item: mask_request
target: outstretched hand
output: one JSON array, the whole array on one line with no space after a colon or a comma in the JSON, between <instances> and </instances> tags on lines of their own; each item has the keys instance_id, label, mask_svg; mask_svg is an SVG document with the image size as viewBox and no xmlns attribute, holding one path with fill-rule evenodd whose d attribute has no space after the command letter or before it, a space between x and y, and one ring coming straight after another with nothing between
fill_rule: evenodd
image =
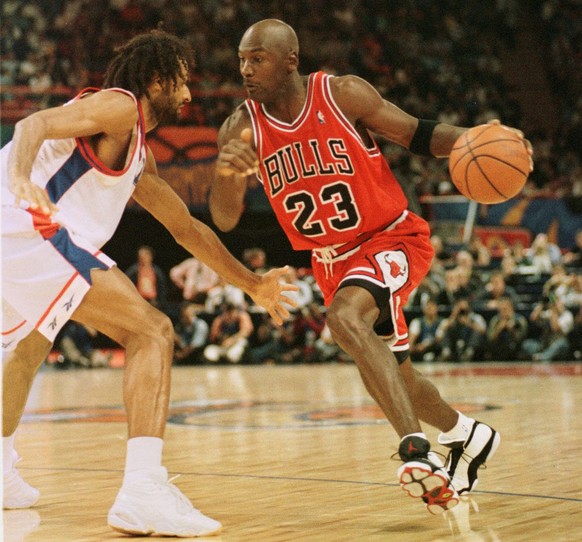
<instances>
[{"instance_id":1,"label":"outstretched hand","mask_svg":"<svg viewBox=\"0 0 582 542\"><path fill-rule=\"evenodd\" d=\"M296 302L284 293L299 290L298 286L280 281L288 272L288 266L284 266L286 267L273 269L264 274L260 275L260 282L255 293L250 295L254 302L267 310L274 322L278 325L282 325L283 321L289 317L289 311L284 304L293 307L297 306Z\"/></svg>"},{"instance_id":2,"label":"outstretched hand","mask_svg":"<svg viewBox=\"0 0 582 542\"><path fill-rule=\"evenodd\" d=\"M216 170L219 174L224 176L237 175L248 176L258 171L258 162L256 154L251 144L252 140L252 129L246 128L241 131L239 138L234 138L224 145L220 151L217 161Z\"/></svg>"}]
</instances>

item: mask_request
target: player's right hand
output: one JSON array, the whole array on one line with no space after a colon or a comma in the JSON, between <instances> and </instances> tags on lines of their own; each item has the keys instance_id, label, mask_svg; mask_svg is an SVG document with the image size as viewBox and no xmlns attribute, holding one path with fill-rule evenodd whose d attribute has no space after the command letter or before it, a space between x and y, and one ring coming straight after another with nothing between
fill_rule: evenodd
<instances>
[{"instance_id":1,"label":"player's right hand","mask_svg":"<svg viewBox=\"0 0 582 542\"><path fill-rule=\"evenodd\" d=\"M222 148L217 159L216 170L219 175L225 176L238 175L247 176L258 172L258 161L257 156L251 144L252 138L252 129L246 128L241 131L240 138L236 138L232 139L226 144Z\"/></svg>"},{"instance_id":2,"label":"player's right hand","mask_svg":"<svg viewBox=\"0 0 582 542\"><path fill-rule=\"evenodd\" d=\"M39 211L47 215L51 215L58 212L58 208L50 201L48 194L45 189L33 183L29 179L11 179L9 187L10 191L15 195L16 201L16 205L20 205L22 201L28 202L30 210Z\"/></svg>"}]
</instances>

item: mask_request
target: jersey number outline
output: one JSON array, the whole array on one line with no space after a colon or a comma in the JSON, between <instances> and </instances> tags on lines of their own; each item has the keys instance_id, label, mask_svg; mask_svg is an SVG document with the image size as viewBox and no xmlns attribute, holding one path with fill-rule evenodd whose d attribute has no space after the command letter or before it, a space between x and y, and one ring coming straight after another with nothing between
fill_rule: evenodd
<instances>
[{"instance_id":1,"label":"jersey number outline","mask_svg":"<svg viewBox=\"0 0 582 542\"><path fill-rule=\"evenodd\" d=\"M291 222L298 232L307 237L314 237L327 234L326 226L322 220L312 220L319 205L333 204L335 209L335 215L326 219L327 225L333 230L341 232L359 227L361 217L353 196L350 185L342 181L338 181L322 187L318 195L302 190L289 195L284 200L283 205L287 212L297 214Z\"/></svg>"}]
</instances>

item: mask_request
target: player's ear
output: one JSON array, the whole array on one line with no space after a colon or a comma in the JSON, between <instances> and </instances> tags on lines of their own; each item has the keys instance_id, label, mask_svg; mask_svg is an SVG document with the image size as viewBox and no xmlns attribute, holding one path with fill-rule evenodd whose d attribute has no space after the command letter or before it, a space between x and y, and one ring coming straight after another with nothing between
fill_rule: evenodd
<instances>
[{"instance_id":1,"label":"player's ear","mask_svg":"<svg viewBox=\"0 0 582 542\"><path fill-rule=\"evenodd\" d=\"M152 79L148 86L148 90L150 95L155 95L159 94L162 90L163 88L163 84L162 80L158 74L154 75Z\"/></svg>"},{"instance_id":2,"label":"player's ear","mask_svg":"<svg viewBox=\"0 0 582 542\"><path fill-rule=\"evenodd\" d=\"M298 55L296 51L293 51L289 52L287 60L288 60L288 69L289 73L290 73L297 70L299 65L299 59Z\"/></svg>"}]
</instances>

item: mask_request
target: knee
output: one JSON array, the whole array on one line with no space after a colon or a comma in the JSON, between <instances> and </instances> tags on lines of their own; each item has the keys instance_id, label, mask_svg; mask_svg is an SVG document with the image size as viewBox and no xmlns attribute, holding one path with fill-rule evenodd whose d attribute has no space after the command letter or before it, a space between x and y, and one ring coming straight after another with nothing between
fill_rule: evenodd
<instances>
[{"instance_id":1,"label":"knee","mask_svg":"<svg viewBox=\"0 0 582 542\"><path fill-rule=\"evenodd\" d=\"M348 349L357 342L359 342L371 332L372 328L364 323L360 315L356 314L349 307L345 306L332 307L327 311L326 320L332 336L336 343L343 347Z\"/></svg>"},{"instance_id":2,"label":"knee","mask_svg":"<svg viewBox=\"0 0 582 542\"><path fill-rule=\"evenodd\" d=\"M50 352L52 345L48 340L35 330L18 344L15 350L7 354L7 361L16 360L19 368L24 371L35 373L40 367Z\"/></svg>"},{"instance_id":3,"label":"knee","mask_svg":"<svg viewBox=\"0 0 582 542\"><path fill-rule=\"evenodd\" d=\"M157 310L147 315L137 327L137 332L128 334L126 338L126 344L122 345L127 348L136 347L140 349L146 348L163 356L171 355L173 351L174 339L174 332L173 325L169 317Z\"/></svg>"}]
</instances>

